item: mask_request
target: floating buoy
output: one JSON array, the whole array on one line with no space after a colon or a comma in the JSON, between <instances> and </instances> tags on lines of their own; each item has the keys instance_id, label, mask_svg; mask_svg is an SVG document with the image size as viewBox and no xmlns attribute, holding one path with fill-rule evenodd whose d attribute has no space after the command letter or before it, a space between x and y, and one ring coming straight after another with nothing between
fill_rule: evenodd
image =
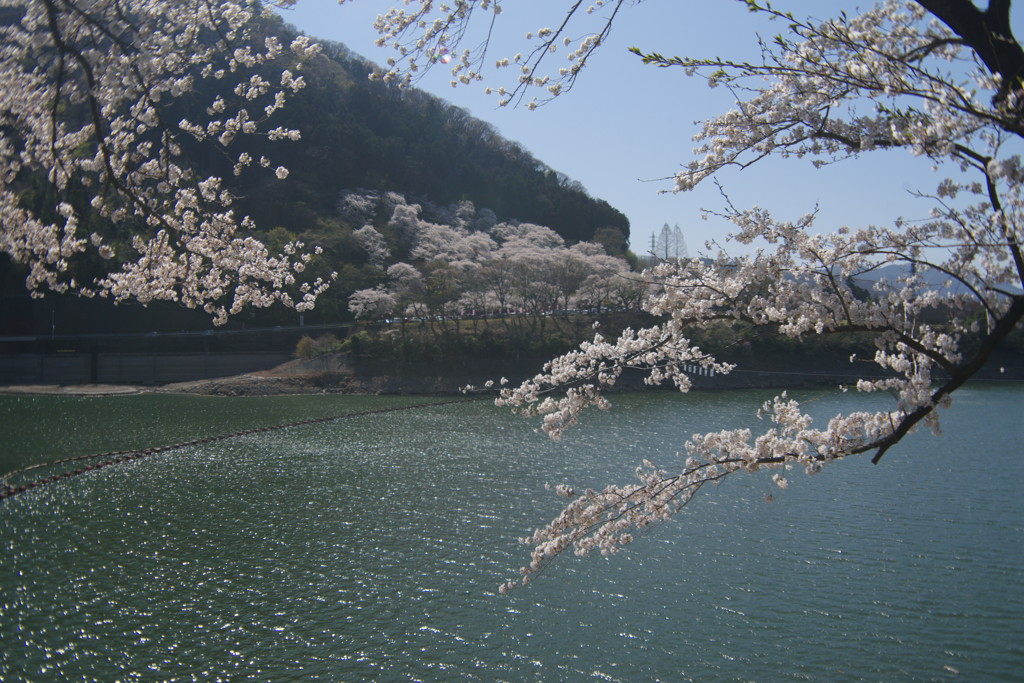
<instances>
[{"instance_id":1,"label":"floating buoy","mask_svg":"<svg viewBox=\"0 0 1024 683\"><path fill-rule=\"evenodd\" d=\"M16 486L9 484L0 489L0 500L12 497L33 488L110 465L131 462L149 455L179 450L188 446L195 446L246 435L286 429L295 426L325 423L336 420L422 408L489 399L487 395L467 398L354 412L341 415L312 418L283 424L259 427L227 434L211 436L187 442L136 450L125 450L65 458L28 466L8 473L1 478L4 482L8 481L13 475L44 467L52 467L60 464L89 459L105 459L89 465Z\"/></svg>"}]
</instances>

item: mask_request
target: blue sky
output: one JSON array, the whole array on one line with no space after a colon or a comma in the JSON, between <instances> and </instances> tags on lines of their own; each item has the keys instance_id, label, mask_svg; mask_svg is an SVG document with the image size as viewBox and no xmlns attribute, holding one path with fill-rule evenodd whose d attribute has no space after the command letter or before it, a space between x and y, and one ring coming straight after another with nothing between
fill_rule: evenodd
<instances>
[{"instance_id":1,"label":"blue sky","mask_svg":"<svg viewBox=\"0 0 1024 683\"><path fill-rule=\"evenodd\" d=\"M698 122L731 108L734 98L726 89L709 89L702 79L686 77L682 70L646 66L627 50L632 46L661 54L754 59L758 54L757 33L769 39L784 28L746 10L742 2L726 0L646 0L621 12L610 36L570 92L533 111L524 108L498 107L496 97L484 95L483 85L508 85L511 70L489 70L484 83L452 88L447 68L435 68L416 85L464 108L495 126L505 138L518 142L546 164L583 184L592 196L602 198L627 215L631 223L631 246L636 253L648 252L652 234L665 223L680 226L692 256L705 251L704 244L709 239L721 240L730 226L716 219L702 220L701 209L720 209L724 204L717 188L709 182L691 193L658 193L672 188L666 179L692 158L692 137L700 128ZM925 217L929 205L908 195L914 189L932 191L940 179L928 161L898 152L880 152L815 171L806 160L770 160L745 171L719 174L733 204L741 209L756 205L768 208L784 219L795 219L819 206L818 229L830 231L843 225L888 224L896 217ZM375 46L374 18L400 0L349 0L340 7L335 0L300 0L296 7L282 12L284 19L310 35L340 42L372 61L383 64L393 51ZM528 51L526 32L561 23L568 0L506 0L488 52L494 59ZM854 11L856 4L800 0L777 0L775 8L821 17L833 7ZM742 245L731 245L730 253L744 253ZM552 65L565 57L555 53ZM1017 8L1016 24L1024 19Z\"/></svg>"}]
</instances>

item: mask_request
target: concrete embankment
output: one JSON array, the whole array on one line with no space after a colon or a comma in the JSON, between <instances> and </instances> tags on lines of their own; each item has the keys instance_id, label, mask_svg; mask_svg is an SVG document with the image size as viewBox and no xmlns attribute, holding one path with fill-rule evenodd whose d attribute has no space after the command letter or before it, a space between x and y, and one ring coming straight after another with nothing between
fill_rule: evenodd
<instances>
[{"instance_id":1,"label":"concrete embankment","mask_svg":"<svg viewBox=\"0 0 1024 683\"><path fill-rule=\"evenodd\" d=\"M0 358L0 392L105 395L145 391L240 396L328 393L445 395L458 393L465 385L482 387L486 381L507 378L513 386L539 372L545 358L493 359L465 358L425 362L406 362L332 354L309 360L289 360L286 356L270 354L145 354L140 357L126 356L91 360L91 366L82 358L65 358L54 361L32 359L12 372L10 359ZM743 359L730 374L711 373L694 365L686 369L696 389L758 388L853 384L860 378L880 377L876 365L863 362L851 363L848 358L809 358L794 353ZM996 357L977 375L977 379L1008 380L1024 378L1024 363L1017 357ZM628 391L647 389L642 371L630 371L621 376L615 389Z\"/></svg>"}]
</instances>

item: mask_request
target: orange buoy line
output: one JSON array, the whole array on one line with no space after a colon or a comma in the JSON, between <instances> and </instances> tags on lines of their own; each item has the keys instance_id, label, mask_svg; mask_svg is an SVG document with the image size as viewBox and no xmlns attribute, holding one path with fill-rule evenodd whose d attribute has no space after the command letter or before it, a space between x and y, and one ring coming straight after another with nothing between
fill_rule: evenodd
<instances>
[{"instance_id":1,"label":"orange buoy line","mask_svg":"<svg viewBox=\"0 0 1024 683\"><path fill-rule=\"evenodd\" d=\"M99 469L111 465L134 461L147 456L162 454L190 447L253 434L275 431L298 426L322 423L343 419L422 408L448 405L483 400L487 396L483 396L368 410L327 417L305 419L276 425L259 427L170 445L142 449L118 451L63 458L20 468L4 474L0 480L0 500L4 500L44 485ZM18 485L12 485L8 482L13 477L33 471L82 461L95 461L88 465L37 479L33 479Z\"/></svg>"}]
</instances>

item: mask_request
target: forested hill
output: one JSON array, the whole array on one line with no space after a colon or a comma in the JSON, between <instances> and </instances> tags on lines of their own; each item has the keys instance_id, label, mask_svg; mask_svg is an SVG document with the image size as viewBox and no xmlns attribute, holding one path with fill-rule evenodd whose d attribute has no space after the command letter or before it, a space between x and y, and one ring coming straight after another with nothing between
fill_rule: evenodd
<instances>
[{"instance_id":1,"label":"forested hill","mask_svg":"<svg viewBox=\"0 0 1024 683\"><path fill-rule=\"evenodd\" d=\"M414 201L446 205L463 199L495 212L499 220L514 219L551 227L570 243L592 239L598 228L614 228L628 238L629 220L605 201L590 197L581 185L543 163L515 142L502 138L492 125L473 117L465 110L418 89L400 89L368 78L374 66L340 44L321 41L323 54L301 72L309 85L290 100L276 123L303 131L300 142L274 144L273 162L282 163L292 172L285 182L275 182L263 174L249 174L264 185L238 188L246 198L243 207L262 225L280 226L300 234L319 220L333 221L338 193L346 188L399 192ZM270 29L285 34L287 44L295 30L275 20Z\"/></svg>"},{"instance_id":2,"label":"forested hill","mask_svg":"<svg viewBox=\"0 0 1024 683\"><path fill-rule=\"evenodd\" d=\"M272 141L256 136L239 136L228 152L214 144L182 141L197 177L219 175L238 199L233 208L254 219L258 236L274 251L293 239L324 249L310 266L318 276L337 271L339 278L317 305L316 321L348 318L347 298L353 291L378 284L380 274L366 265L366 254L351 234L364 226L339 212L339 200L350 193L397 193L423 207L425 214L468 200L479 210L490 210L497 221L518 221L550 227L569 243L596 240L613 256L627 251L629 220L603 200L590 197L581 185L541 162L515 142L504 139L490 124L474 118L465 110L417 89L400 89L368 78L375 66L340 44L320 41L323 51L300 72L306 84L268 124L302 131L299 141ZM91 311L79 331L133 329L155 323L133 303L105 313L110 304L51 294L31 303L24 288L25 268L0 254L1 334L21 334L53 316L52 309ZM231 79L201 81L199 93L172 101L163 115L167 122L193 118L191 108L206 107L220 95L230 100ZM23 203L51 207L57 203L46 178L26 176L20 193ZM265 156L288 169L288 177L280 181L270 169L249 168L237 176L232 171L233 160L246 151L255 159ZM162 312L158 318L177 328L209 325L209 314L158 307ZM228 327L259 321L275 323L294 320L294 311L246 311ZM80 229L87 235L105 220L91 212L87 195L69 198L81 216ZM278 18L269 18L261 29L288 45L299 32ZM93 258L73 267L81 281L89 281L106 265ZM131 249L131 234L110 234L108 242L127 255ZM387 221L388 216L376 216L371 222ZM17 18L0 15L0 22Z\"/></svg>"}]
</instances>

